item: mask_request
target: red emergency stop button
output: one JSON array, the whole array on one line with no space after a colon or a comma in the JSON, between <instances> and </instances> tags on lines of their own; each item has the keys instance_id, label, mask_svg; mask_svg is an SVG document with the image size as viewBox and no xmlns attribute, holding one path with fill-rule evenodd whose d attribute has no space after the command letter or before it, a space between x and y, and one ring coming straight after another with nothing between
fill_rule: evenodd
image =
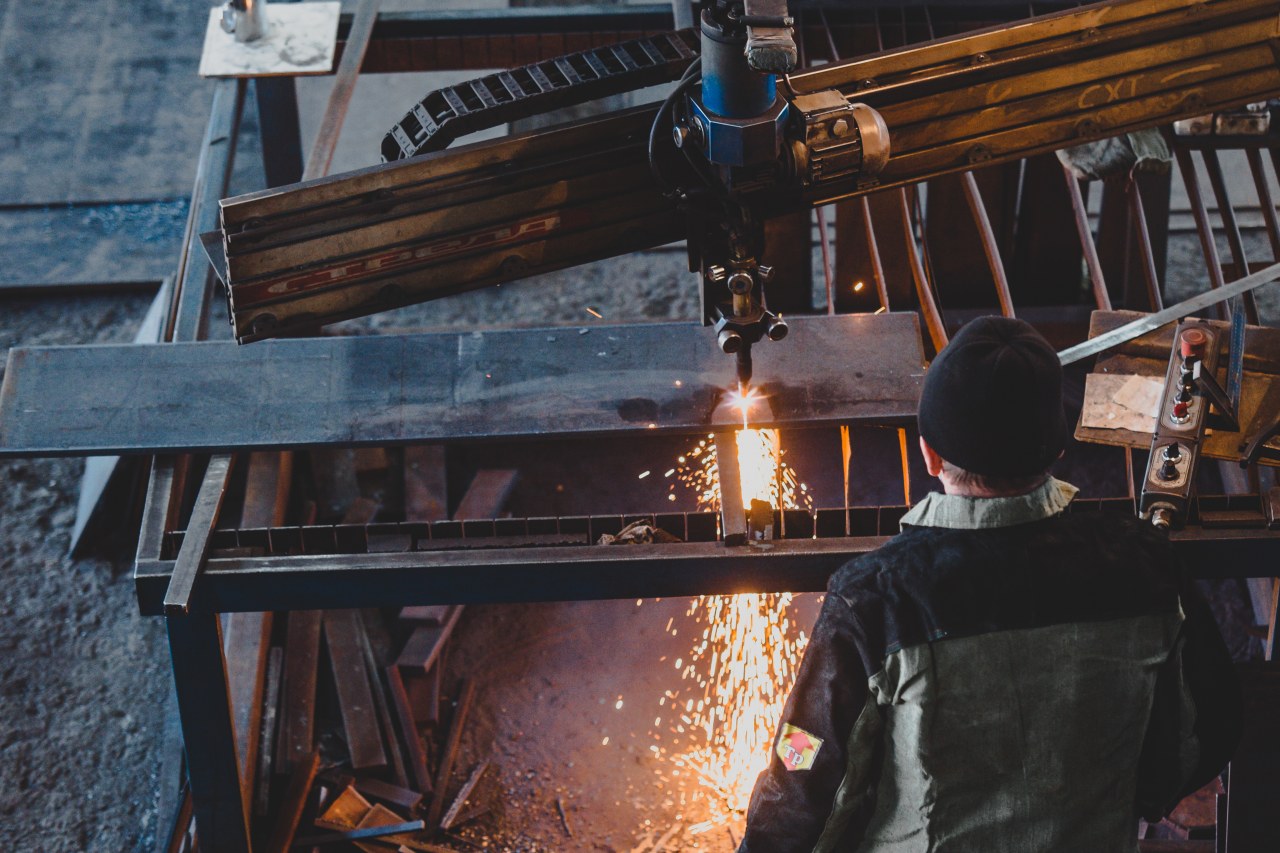
<instances>
[{"instance_id":1,"label":"red emergency stop button","mask_svg":"<svg viewBox=\"0 0 1280 853\"><path fill-rule=\"evenodd\" d=\"M1196 328L1185 329L1181 334L1179 343L1181 355L1184 359L1192 358L1203 359L1210 336L1204 330Z\"/></svg>"}]
</instances>

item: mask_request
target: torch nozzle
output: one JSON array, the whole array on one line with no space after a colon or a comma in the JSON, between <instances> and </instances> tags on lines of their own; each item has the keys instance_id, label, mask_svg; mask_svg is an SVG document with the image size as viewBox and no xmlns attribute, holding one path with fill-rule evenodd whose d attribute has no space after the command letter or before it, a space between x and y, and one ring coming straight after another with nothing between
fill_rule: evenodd
<instances>
[{"instance_id":1,"label":"torch nozzle","mask_svg":"<svg viewBox=\"0 0 1280 853\"><path fill-rule=\"evenodd\" d=\"M748 344L737 351L735 355L736 361L737 376L739 384L740 392L745 395L747 387L750 383L753 371L753 367L750 344Z\"/></svg>"}]
</instances>

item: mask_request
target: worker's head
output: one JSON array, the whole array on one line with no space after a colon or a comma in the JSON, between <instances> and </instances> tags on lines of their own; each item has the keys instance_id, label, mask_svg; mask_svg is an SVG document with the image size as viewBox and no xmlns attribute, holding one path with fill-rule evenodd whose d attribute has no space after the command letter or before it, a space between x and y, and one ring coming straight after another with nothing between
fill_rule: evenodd
<instances>
[{"instance_id":1,"label":"worker's head","mask_svg":"<svg viewBox=\"0 0 1280 853\"><path fill-rule=\"evenodd\" d=\"M1066 444L1067 429L1062 404L1062 369L1056 352L1032 326L1020 320L985 316L968 323L935 358L927 372L918 411L921 448L931 475L941 478L948 491L979 495L1005 495L1025 493L1042 483Z\"/></svg>"}]
</instances>

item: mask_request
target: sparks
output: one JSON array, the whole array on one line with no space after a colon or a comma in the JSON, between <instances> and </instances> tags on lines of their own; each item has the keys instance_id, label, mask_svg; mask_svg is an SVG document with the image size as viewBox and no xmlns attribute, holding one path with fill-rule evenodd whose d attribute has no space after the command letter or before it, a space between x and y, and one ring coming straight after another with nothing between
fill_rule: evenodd
<instances>
[{"instance_id":1,"label":"sparks","mask_svg":"<svg viewBox=\"0 0 1280 853\"><path fill-rule=\"evenodd\" d=\"M596 318L603 319L603 315L593 307L587 306L585 310L590 314Z\"/></svg>"},{"instance_id":2,"label":"sparks","mask_svg":"<svg viewBox=\"0 0 1280 853\"><path fill-rule=\"evenodd\" d=\"M746 809L756 778L768 763L773 732L808 640L802 632L797 632L787 614L792 598L791 593L701 596L692 601L688 613L702 628L687 658L675 659L675 666L695 695L682 697L685 712L676 731L693 730L695 745L675 752L670 761L697 777L712 814L711 825L724 824L733 812ZM778 430L743 430L737 434L744 507L754 498L787 509L805 508L812 512L812 498L785 461ZM719 509L719 474L715 453L701 453L705 442L679 458L678 480L695 491L700 510ZM670 623L668 633L677 633Z\"/></svg>"}]
</instances>

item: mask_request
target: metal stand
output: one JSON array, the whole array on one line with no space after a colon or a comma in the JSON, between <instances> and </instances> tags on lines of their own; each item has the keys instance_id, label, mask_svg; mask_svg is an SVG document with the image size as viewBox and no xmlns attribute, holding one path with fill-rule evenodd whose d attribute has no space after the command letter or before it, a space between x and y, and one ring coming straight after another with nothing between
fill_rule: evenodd
<instances>
[{"instance_id":1,"label":"metal stand","mask_svg":"<svg viewBox=\"0 0 1280 853\"><path fill-rule=\"evenodd\" d=\"M223 853L250 853L250 844L235 742L235 736L220 622L217 613L192 611L186 615L167 617L168 634L191 792L193 798L201 849Z\"/></svg>"}]
</instances>

